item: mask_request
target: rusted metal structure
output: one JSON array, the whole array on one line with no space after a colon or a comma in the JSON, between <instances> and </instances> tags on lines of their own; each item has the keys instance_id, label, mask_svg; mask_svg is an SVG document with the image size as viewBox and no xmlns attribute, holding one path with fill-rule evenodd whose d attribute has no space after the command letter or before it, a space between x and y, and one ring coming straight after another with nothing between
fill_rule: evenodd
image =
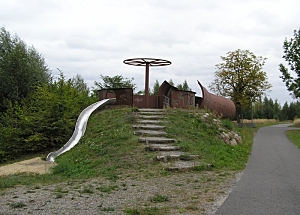
<instances>
[{"instance_id":1,"label":"rusted metal structure","mask_svg":"<svg viewBox=\"0 0 300 215\"><path fill-rule=\"evenodd\" d=\"M196 96L196 93L191 91L183 91L171 85L165 80L161 85L159 89L158 95L154 95L148 96L148 104L147 108L158 108L160 109L169 107L174 108L207 108L225 118L233 119L236 114L236 109L233 101L227 98L209 93L205 87L198 81L198 83L202 93L202 97ZM143 95L133 95L133 88L116 88L114 89L107 89L99 90L99 100L114 98L116 98L116 101L114 105L120 105L133 106L139 108L145 108L145 101L146 97Z\"/></svg>"},{"instance_id":2,"label":"rusted metal structure","mask_svg":"<svg viewBox=\"0 0 300 215\"><path fill-rule=\"evenodd\" d=\"M99 101L103 100L104 99L116 98L114 105L119 105L132 106L133 104L133 89L131 88L113 88L111 89L106 89L98 90Z\"/></svg>"},{"instance_id":3,"label":"rusted metal structure","mask_svg":"<svg viewBox=\"0 0 300 215\"><path fill-rule=\"evenodd\" d=\"M220 115L224 118L228 118L233 119L236 114L236 108L232 100L221 96L218 96L208 92L204 86L198 81L202 93L202 97L196 96L196 93L191 91L184 91L177 88L171 85L166 81L162 83L159 89L158 95L149 95L149 66L166 66L171 64L171 62L167 60L152 58L133 58L122 61L124 63L129 65L138 66L146 66L145 77L145 95L133 95L133 88L123 88L109 89L99 90L99 100L107 99L112 98L116 98L115 105L124 105L133 106L139 108L164 108L168 107L185 108L207 108L216 113Z\"/></svg>"},{"instance_id":4,"label":"rusted metal structure","mask_svg":"<svg viewBox=\"0 0 300 215\"><path fill-rule=\"evenodd\" d=\"M166 66L171 64L171 62L167 60L152 58L131 58L133 59L128 59L123 61L123 63L130 65L137 66L144 66L146 67L145 76L145 91L144 102L144 106L145 108L149 108L149 68L150 66L154 67L161 66Z\"/></svg>"},{"instance_id":5,"label":"rusted metal structure","mask_svg":"<svg viewBox=\"0 0 300 215\"><path fill-rule=\"evenodd\" d=\"M179 90L179 89L171 85L166 81L164 81L160 87L159 90L159 98L161 98L159 103L159 107L161 108L166 107L170 107L189 108L194 108L195 106L195 93L196 92Z\"/></svg>"},{"instance_id":6,"label":"rusted metal structure","mask_svg":"<svg viewBox=\"0 0 300 215\"><path fill-rule=\"evenodd\" d=\"M218 96L208 92L204 86L198 81L198 85L200 86L202 93L202 98L200 99L201 98L196 99L199 108L203 108L205 107L218 114L222 115L223 118L227 118L232 119L235 117L236 113L236 109L235 105L232 100L229 99L221 96Z\"/></svg>"}]
</instances>

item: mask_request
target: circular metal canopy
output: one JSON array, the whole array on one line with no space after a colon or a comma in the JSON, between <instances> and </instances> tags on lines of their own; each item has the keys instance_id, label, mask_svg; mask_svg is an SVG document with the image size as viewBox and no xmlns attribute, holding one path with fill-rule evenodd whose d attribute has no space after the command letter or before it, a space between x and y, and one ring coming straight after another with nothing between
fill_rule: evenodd
<instances>
[{"instance_id":1,"label":"circular metal canopy","mask_svg":"<svg viewBox=\"0 0 300 215\"><path fill-rule=\"evenodd\" d=\"M166 66L171 64L171 62L167 60L160 59L148 58L131 58L133 59L128 59L123 61L123 63L130 65L137 66L147 66L145 65L154 66Z\"/></svg>"}]
</instances>

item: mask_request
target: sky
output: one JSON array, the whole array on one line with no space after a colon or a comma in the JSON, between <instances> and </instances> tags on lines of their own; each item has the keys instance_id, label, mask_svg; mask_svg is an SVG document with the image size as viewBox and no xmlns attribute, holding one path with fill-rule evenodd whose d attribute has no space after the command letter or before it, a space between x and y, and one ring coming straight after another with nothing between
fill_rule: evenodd
<instances>
[{"instance_id":1,"label":"sky","mask_svg":"<svg viewBox=\"0 0 300 215\"><path fill-rule=\"evenodd\" d=\"M132 58L156 58L163 59L173 62L168 66L150 68L150 85L151 89L157 79L159 83L172 79L175 85L182 84L185 79L192 90L201 96L201 91L197 83L197 79L208 89L209 84L214 80L215 65L222 62L220 57L238 49L248 50L259 56L266 57L267 61L262 70L267 73L268 80L273 87L266 95L273 100L277 99L282 104L294 101L280 78L280 74L278 67L280 63L287 65L283 58L283 40L292 38L294 30L300 29L300 1L295 0L207 0L82 0L0 0L0 27L4 27L12 35L17 35L29 46L34 46L37 51L42 54L53 75L57 76L60 69L68 79L79 74L90 87L94 86L94 81L101 81L100 74L110 76L121 75L125 78L134 78L134 82L138 87L137 91L145 89L145 68L123 64L124 60Z\"/></svg>"}]
</instances>

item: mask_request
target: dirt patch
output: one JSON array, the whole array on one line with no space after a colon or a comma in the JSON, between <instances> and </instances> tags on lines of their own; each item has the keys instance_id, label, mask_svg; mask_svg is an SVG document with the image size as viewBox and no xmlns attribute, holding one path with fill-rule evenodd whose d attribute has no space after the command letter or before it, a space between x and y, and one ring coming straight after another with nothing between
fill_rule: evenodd
<instances>
[{"instance_id":1,"label":"dirt patch","mask_svg":"<svg viewBox=\"0 0 300 215\"><path fill-rule=\"evenodd\" d=\"M55 163L54 163L42 160L41 157L37 157L32 159L31 159L6 165L0 167L0 176L2 176L19 173L25 173L23 172L31 173L44 174L49 172L50 168L55 166L57 164Z\"/></svg>"}]
</instances>

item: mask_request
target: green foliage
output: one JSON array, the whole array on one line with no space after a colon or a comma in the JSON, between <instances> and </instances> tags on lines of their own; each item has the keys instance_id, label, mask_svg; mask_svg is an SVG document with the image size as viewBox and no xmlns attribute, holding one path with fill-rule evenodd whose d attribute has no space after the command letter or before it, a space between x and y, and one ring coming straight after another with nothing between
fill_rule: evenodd
<instances>
[{"instance_id":1,"label":"green foliage","mask_svg":"<svg viewBox=\"0 0 300 215\"><path fill-rule=\"evenodd\" d=\"M161 215L168 214L169 210L166 208L162 208L150 207L148 208L128 208L124 210L126 211L124 211L126 215Z\"/></svg>"},{"instance_id":2,"label":"green foliage","mask_svg":"<svg viewBox=\"0 0 300 215\"><path fill-rule=\"evenodd\" d=\"M184 80L183 84L176 85L178 86L176 87L180 90L187 91L191 91L191 87L190 89L186 80Z\"/></svg>"},{"instance_id":3,"label":"green foliage","mask_svg":"<svg viewBox=\"0 0 300 215\"><path fill-rule=\"evenodd\" d=\"M256 56L251 52L247 50L242 50L238 49L238 50L232 52L228 52L226 57L220 56L223 62L216 65L217 70L215 73L215 80L208 86L212 91L220 95L231 98L237 107L237 111L238 121L242 111L250 107L252 102L256 102L263 94L266 91L272 87L268 82L266 73L262 69L265 63L266 59L260 56Z\"/></svg>"},{"instance_id":4,"label":"green foliage","mask_svg":"<svg viewBox=\"0 0 300 215\"><path fill-rule=\"evenodd\" d=\"M136 88L136 84L133 83L134 79L135 78L127 79L129 78L125 78L121 75L117 75L112 77L108 76L105 76L101 74L100 77L103 80L100 82L95 81L94 83L97 89L99 90L104 89L121 88L132 88L134 91Z\"/></svg>"},{"instance_id":5,"label":"green foliage","mask_svg":"<svg viewBox=\"0 0 300 215\"><path fill-rule=\"evenodd\" d=\"M9 204L12 209L21 208L28 206L23 202L14 202Z\"/></svg>"},{"instance_id":6,"label":"green foliage","mask_svg":"<svg viewBox=\"0 0 300 215\"><path fill-rule=\"evenodd\" d=\"M21 102L25 98L31 93L35 91L37 86L47 83L50 79L50 73L42 55L37 52L33 47L29 47L17 36L12 36L2 27L0 30L0 78L1 79L0 86L0 112L5 111L8 107L9 103Z\"/></svg>"},{"instance_id":7,"label":"green foliage","mask_svg":"<svg viewBox=\"0 0 300 215\"><path fill-rule=\"evenodd\" d=\"M51 83L36 87L35 91L29 95L19 103L17 102L13 103L9 101L7 107L7 111L3 113L1 117L0 130L1 135L0 138L0 164L10 159L13 159L25 154L45 151L47 149L56 149L62 146L71 136L78 116L83 109L94 102L93 98L89 97L87 88L78 88L79 78L75 79L66 80L62 73L61 73L57 80L52 81Z\"/></svg>"},{"instance_id":8,"label":"green foliage","mask_svg":"<svg viewBox=\"0 0 300 215\"><path fill-rule=\"evenodd\" d=\"M169 201L169 197L164 195L157 195L159 194L155 195L149 198L151 199L148 199L152 202L157 203L165 202Z\"/></svg>"},{"instance_id":9,"label":"green foliage","mask_svg":"<svg viewBox=\"0 0 300 215\"><path fill-rule=\"evenodd\" d=\"M154 95L158 95L159 91L160 85L157 79L156 80L154 84L152 94Z\"/></svg>"},{"instance_id":10,"label":"green foliage","mask_svg":"<svg viewBox=\"0 0 300 215\"><path fill-rule=\"evenodd\" d=\"M297 116L299 119L300 115L300 101L292 102L289 105L286 101L283 106L281 106L276 98L274 102L274 100L270 98L265 97L263 100L259 99L258 101L253 104L253 118L256 119L275 119L281 121L290 120L294 120ZM244 111L243 118L246 119L251 119L252 113L252 108L248 108L250 109Z\"/></svg>"},{"instance_id":11,"label":"green foliage","mask_svg":"<svg viewBox=\"0 0 300 215\"><path fill-rule=\"evenodd\" d=\"M223 127L229 130L233 130L234 129L234 125L232 121L228 119L223 119L222 122L222 127Z\"/></svg>"},{"instance_id":12,"label":"green foliage","mask_svg":"<svg viewBox=\"0 0 300 215\"><path fill-rule=\"evenodd\" d=\"M288 64L292 72L293 71L297 76L298 77L293 77L286 67L282 64L279 65L279 69L282 74L281 78L283 82L285 82L288 91L290 91L293 98L300 98L300 28L298 31L294 29L294 37L289 40L286 38L283 45L284 53L283 57Z\"/></svg>"}]
</instances>

